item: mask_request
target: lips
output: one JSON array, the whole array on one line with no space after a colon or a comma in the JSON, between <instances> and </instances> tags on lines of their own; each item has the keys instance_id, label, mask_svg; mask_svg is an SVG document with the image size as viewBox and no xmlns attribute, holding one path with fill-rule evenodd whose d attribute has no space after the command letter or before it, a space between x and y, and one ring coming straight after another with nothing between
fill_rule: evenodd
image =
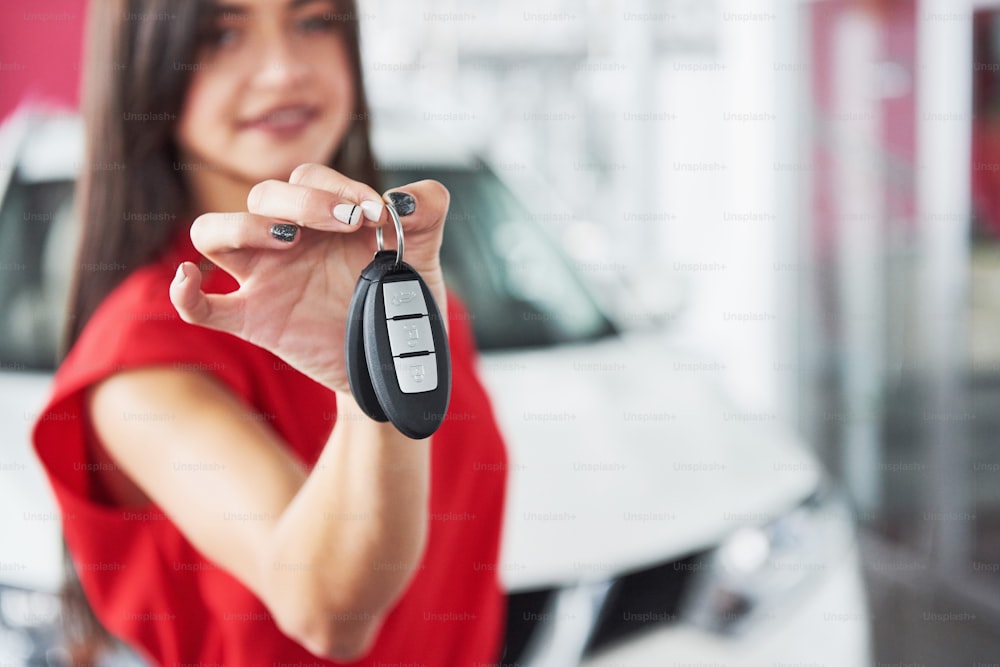
<instances>
[{"instance_id":1,"label":"lips","mask_svg":"<svg viewBox=\"0 0 1000 667\"><path fill-rule=\"evenodd\" d=\"M286 105L280 107L276 107L258 115L253 116L239 124L242 129L258 130L283 135L296 133L305 129L319 114L318 108L306 105Z\"/></svg>"}]
</instances>

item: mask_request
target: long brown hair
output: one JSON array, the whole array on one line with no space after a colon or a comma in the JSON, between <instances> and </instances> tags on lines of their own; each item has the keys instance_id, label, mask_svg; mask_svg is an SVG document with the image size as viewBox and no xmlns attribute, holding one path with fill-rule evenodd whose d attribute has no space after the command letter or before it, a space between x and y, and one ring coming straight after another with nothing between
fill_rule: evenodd
<instances>
[{"instance_id":1,"label":"long brown hair","mask_svg":"<svg viewBox=\"0 0 1000 667\"><path fill-rule=\"evenodd\" d=\"M217 11L214 0L101 0L90 3L83 82L83 111L86 137L85 162L77 185L79 218L82 225L63 346L66 351L74 344L102 300L134 270L156 258L194 213L174 141L174 132L202 39ZM362 79L357 15L353 0L337 0L335 19L344 21L343 37L350 55L356 102L349 131L328 165L380 190L369 140L369 117ZM65 583L62 590L64 628L74 664L93 664L102 650L114 642L90 609L64 542Z\"/></svg>"}]
</instances>

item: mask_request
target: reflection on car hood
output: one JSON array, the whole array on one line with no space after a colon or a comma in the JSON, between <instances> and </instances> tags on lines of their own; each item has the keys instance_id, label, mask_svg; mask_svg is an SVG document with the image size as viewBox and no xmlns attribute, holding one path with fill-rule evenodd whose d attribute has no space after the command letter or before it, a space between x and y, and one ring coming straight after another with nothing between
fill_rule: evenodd
<instances>
[{"instance_id":1,"label":"reflection on car hood","mask_svg":"<svg viewBox=\"0 0 1000 667\"><path fill-rule=\"evenodd\" d=\"M481 371L507 442L510 462L502 564L503 581L513 591L585 579L601 579L612 573L676 558L713 545L740 525L764 522L790 508L815 488L821 474L816 459L770 414L742 412L726 402L718 390L719 366L670 348L664 338L645 334L630 334L590 344L482 356Z\"/></svg>"}]
</instances>

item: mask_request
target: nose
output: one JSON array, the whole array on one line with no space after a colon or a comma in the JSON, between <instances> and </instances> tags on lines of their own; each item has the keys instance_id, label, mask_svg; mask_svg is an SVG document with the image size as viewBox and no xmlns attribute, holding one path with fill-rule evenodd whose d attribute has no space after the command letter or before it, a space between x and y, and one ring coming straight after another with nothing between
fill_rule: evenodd
<instances>
[{"instance_id":1,"label":"nose","mask_svg":"<svg viewBox=\"0 0 1000 667\"><path fill-rule=\"evenodd\" d=\"M257 84L262 87L281 88L295 87L303 82L309 70L309 64L299 51L293 37L281 34L273 34L266 37L260 45L260 53L259 68L256 73L255 79Z\"/></svg>"}]
</instances>

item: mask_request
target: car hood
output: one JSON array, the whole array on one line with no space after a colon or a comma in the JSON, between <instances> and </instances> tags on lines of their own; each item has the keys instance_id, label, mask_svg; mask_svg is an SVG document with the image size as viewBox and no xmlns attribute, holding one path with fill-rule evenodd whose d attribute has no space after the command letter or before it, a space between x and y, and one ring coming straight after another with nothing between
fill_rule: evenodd
<instances>
[{"instance_id":1,"label":"car hood","mask_svg":"<svg viewBox=\"0 0 1000 667\"><path fill-rule=\"evenodd\" d=\"M501 565L502 577L509 590L521 590L602 577L674 559L711 547L740 526L762 523L790 509L816 488L822 472L817 461L773 414L740 411L718 390L724 367L675 347L665 337L646 333L613 336L594 343L527 351L483 354L479 366L508 446L509 476Z\"/></svg>"},{"instance_id":2,"label":"car hood","mask_svg":"<svg viewBox=\"0 0 1000 667\"><path fill-rule=\"evenodd\" d=\"M597 343L482 355L479 367L508 447L509 477L500 573L509 590L523 590L603 577L686 555L713 546L738 526L765 522L790 508L815 488L821 473L817 461L772 415L739 411L718 390L719 365L672 346L662 337L636 334L610 337ZM0 416L12 441L4 442L0 462L0 582L40 590L55 591L61 579L59 511L46 478L29 444L30 430L52 381L48 374L0 373Z\"/></svg>"}]
</instances>

